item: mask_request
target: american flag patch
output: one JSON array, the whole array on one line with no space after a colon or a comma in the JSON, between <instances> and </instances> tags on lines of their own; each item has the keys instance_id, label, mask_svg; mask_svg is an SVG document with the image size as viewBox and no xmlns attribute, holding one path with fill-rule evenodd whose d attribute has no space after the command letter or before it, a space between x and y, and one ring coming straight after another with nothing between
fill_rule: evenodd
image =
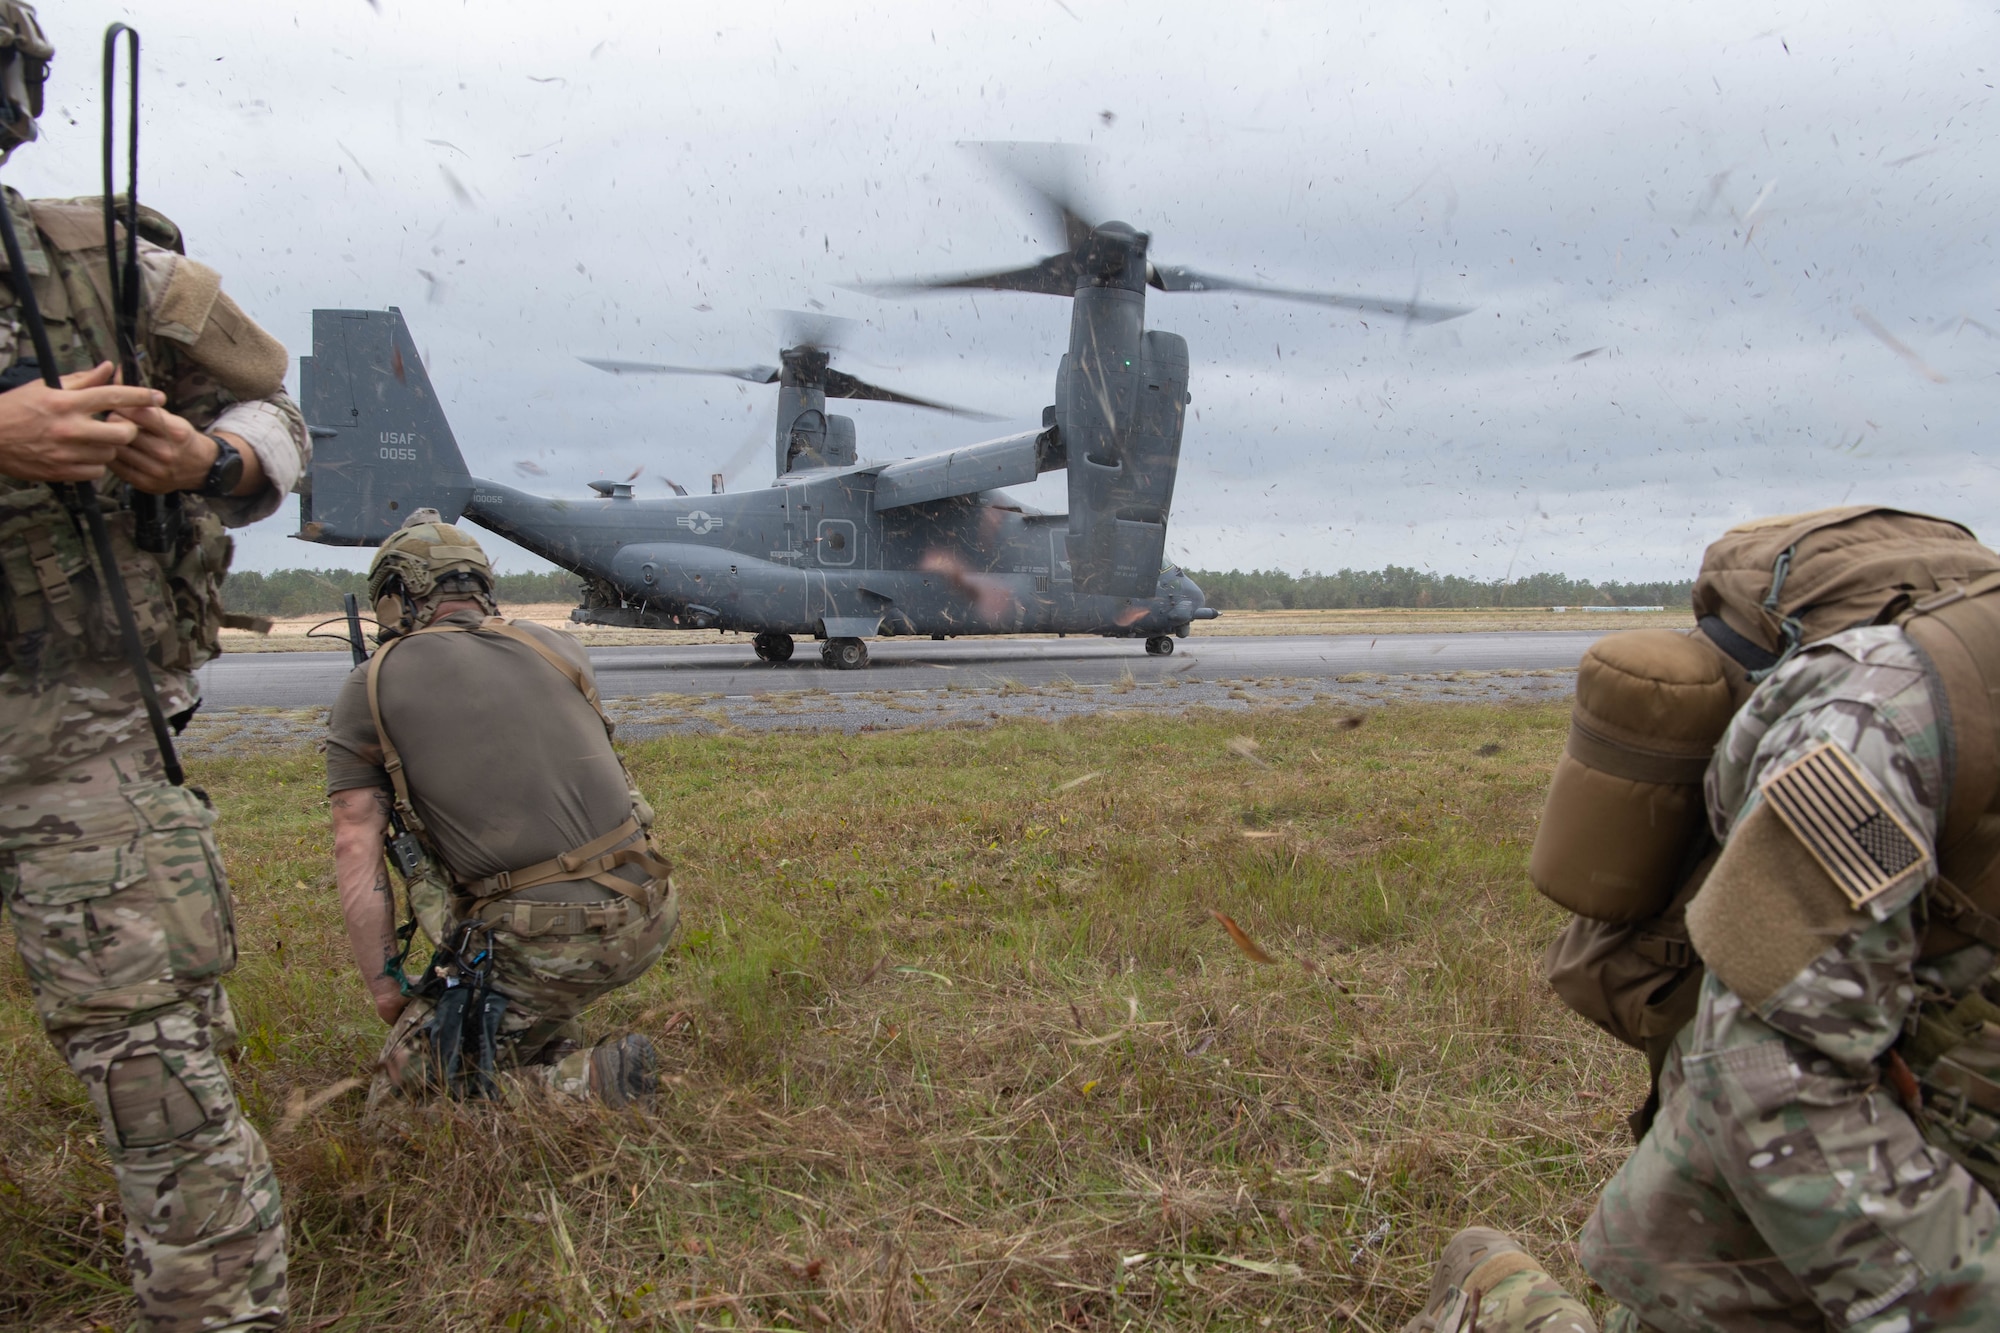
<instances>
[{"instance_id":1,"label":"american flag patch","mask_svg":"<svg viewBox=\"0 0 2000 1333\"><path fill-rule=\"evenodd\" d=\"M1869 786L1853 758L1832 742L1817 747L1761 784L1766 801L1825 869L1854 907L1858 909L1899 883L1905 875L1930 859L1912 830Z\"/></svg>"}]
</instances>

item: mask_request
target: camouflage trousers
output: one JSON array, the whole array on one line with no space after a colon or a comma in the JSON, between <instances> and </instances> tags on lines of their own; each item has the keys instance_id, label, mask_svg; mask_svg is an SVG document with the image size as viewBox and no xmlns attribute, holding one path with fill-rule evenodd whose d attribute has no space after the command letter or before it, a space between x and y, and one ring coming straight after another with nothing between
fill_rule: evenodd
<instances>
[{"instance_id":1,"label":"camouflage trousers","mask_svg":"<svg viewBox=\"0 0 2000 1333\"><path fill-rule=\"evenodd\" d=\"M591 1051L585 1047L579 1016L598 997L638 979L660 958L678 925L679 903L671 883L655 886L648 908L586 882L548 885L483 908L478 916L490 925L494 960L491 987L509 1001L500 1025L499 1061L502 1083L522 1092L584 1098L590 1097ZM368 1100L371 1107L392 1096L421 1096L435 1089L429 1054L434 1002L413 997L393 1026L379 1057ZM460 918L454 915L446 926L448 937Z\"/></svg>"},{"instance_id":2,"label":"camouflage trousers","mask_svg":"<svg viewBox=\"0 0 2000 1333\"><path fill-rule=\"evenodd\" d=\"M215 815L192 793L163 783L157 755L147 743L71 763L58 780L0 788L0 882L42 1023L97 1107L101 1137L119 1185L126 1221L126 1252L143 1328L154 1331L278 1327L286 1306L285 1235L278 1187L264 1143L239 1108L222 1056L236 1043L234 1020L219 980L236 962L230 894L211 832Z\"/></svg>"},{"instance_id":3,"label":"camouflage trousers","mask_svg":"<svg viewBox=\"0 0 2000 1333\"><path fill-rule=\"evenodd\" d=\"M1663 1333L1857 1329L1896 1333L1991 1327L2000 1304L2000 1216L1991 1197L1959 1166L1934 1147L1886 1089L1775 1033L1725 993L1705 997L1700 1017L1681 1034L1662 1074L1660 1113L1646 1137L1607 1188L1581 1239L1583 1264L1602 1288Z\"/></svg>"}]
</instances>

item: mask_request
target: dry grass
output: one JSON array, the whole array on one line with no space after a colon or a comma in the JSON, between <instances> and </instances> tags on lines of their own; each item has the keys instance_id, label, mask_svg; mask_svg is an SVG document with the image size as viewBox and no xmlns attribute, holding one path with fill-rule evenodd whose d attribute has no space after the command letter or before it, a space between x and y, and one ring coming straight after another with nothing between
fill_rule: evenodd
<instances>
[{"instance_id":1,"label":"dry grass","mask_svg":"<svg viewBox=\"0 0 2000 1333\"><path fill-rule=\"evenodd\" d=\"M677 630L639 630L573 623L569 618L573 603L547 603L543 604L506 604L501 608L509 617L533 621L577 635L589 646L710 644L719 641L717 631ZM315 615L277 619L268 634L226 629L221 632L224 648L229 652L345 651L344 642L326 638L326 634L345 635L345 623L336 616ZM316 627L322 627L319 637L306 637ZM364 629L372 635L372 627L364 624Z\"/></svg>"},{"instance_id":2,"label":"dry grass","mask_svg":"<svg viewBox=\"0 0 2000 1333\"><path fill-rule=\"evenodd\" d=\"M1557 706L1386 706L1355 728L1342 710L1124 718L851 736L675 737L630 751L680 868L687 927L668 963L594 1011L593 1031L638 1027L661 1042L670 1080L651 1116L566 1108L408 1107L366 1117L357 1094L337 1096L271 1136L290 1218L297 1327L352 1330L388 1323L455 1328L1393 1328L1413 1310L1444 1237L1472 1220L1512 1228L1574 1281L1567 1245L1625 1150L1621 1116L1642 1094L1640 1062L1563 1011L1539 981L1538 953L1559 919L1525 884L1526 846L1565 718ZM230 985L245 1036L238 1086L261 1127L365 1067L381 1034L345 957L313 753L302 748L198 765L221 806L244 958ZM73 1327L122 1317L116 1198L83 1096L38 1035L17 965L0 970L0 1121L10 1145L0 1175L0 1323ZM1276 964L1251 963L1210 912L1228 915Z\"/></svg>"},{"instance_id":3,"label":"dry grass","mask_svg":"<svg viewBox=\"0 0 2000 1333\"><path fill-rule=\"evenodd\" d=\"M1289 635L1380 635L1567 630L1582 631L1611 631L1653 627L1684 629L1692 625L1692 613L1685 608L1662 611L1603 612L1554 612L1544 608L1374 608L1342 610L1231 610L1194 628L1195 637Z\"/></svg>"},{"instance_id":4,"label":"dry grass","mask_svg":"<svg viewBox=\"0 0 2000 1333\"><path fill-rule=\"evenodd\" d=\"M1660 612L1554 613L1543 608L1389 609L1357 610L1231 611L1193 628L1194 638L1279 635L1372 635L1551 630L1620 630L1650 627L1687 628L1693 621L1685 608ZM511 617L528 619L576 634L591 646L643 645L660 646L736 643L748 650L748 636L697 630L636 630L570 623L568 604L508 604L501 609ZM268 636L237 630L222 631L227 651L341 651L341 644L324 638L306 639L307 632L327 617L315 616L280 620ZM1053 639L1055 635L1031 635L1022 637ZM328 629L341 632L339 623Z\"/></svg>"}]
</instances>

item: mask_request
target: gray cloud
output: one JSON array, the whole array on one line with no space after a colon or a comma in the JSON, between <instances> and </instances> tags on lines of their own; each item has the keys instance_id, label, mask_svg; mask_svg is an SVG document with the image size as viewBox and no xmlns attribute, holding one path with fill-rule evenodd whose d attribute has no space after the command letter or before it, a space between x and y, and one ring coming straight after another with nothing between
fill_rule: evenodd
<instances>
[{"instance_id":1,"label":"gray cloud","mask_svg":"<svg viewBox=\"0 0 2000 1333\"><path fill-rule=\"evenodd\" d=\"M833 7L336 3L300 8L161 0L125 7L77 2L45 15L60 50L44 141L18 153L6 179L33 194L95 189L96 41L104 21L125 17L146 37L144 197L176 217L246 305L300 351L313 305L402 305L475 471L511 479L528 459L551 494L638 468L694 486L770 427L769 392L718 382L611 379L575 362L576 354L745 364L777 351L775 308L817 303L858 320L849 364L899 387L1032 421L1047 399L1069 312L1062 301L1013 294L882 302L838 289L859 278L984 268L1044 253L1047 226L954 142L1014 138L1078 142L1093 155L1084 186L1098 209L1153 231L1157 258L1274 282L1477 304L1472 316L1433 329L1245 298L1153 297L1148 322L1189 337L1195 399L1170 545L1192 564L1331 568L1401 563L1495 577L1547 569L1624 578L1685 572L1721 525L1746 516L1866 497L1982 522L2000 489L1986 443L2000 358L1993 258L1992 16L1955 6L1820 5L1747 18L1739 5L1691 4L1638 11L1550 5L1233 10L1192 4ZM856 406L864 453L900 456L975 438L981 428L889 407ZM287 542L276 519L243 540L245 564L352 563L357 556ZM1857 308L1945 380L1935 384L1870 330ZM769 451L754 448L732 485L762 484ZM1059 508L1059 478L1026 493Z\"/></svg>"}]
</instances>

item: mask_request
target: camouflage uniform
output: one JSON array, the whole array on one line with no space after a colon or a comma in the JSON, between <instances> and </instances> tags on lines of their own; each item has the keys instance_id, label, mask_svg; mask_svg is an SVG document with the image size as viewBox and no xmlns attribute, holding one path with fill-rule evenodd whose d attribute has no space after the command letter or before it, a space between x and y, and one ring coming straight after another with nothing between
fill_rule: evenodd
<instances>
[{"instance_id":1,"label":"camouflage uniform","mask_svg":"<svg viewBox=\"0 0 2000 1333\"><path fill-rule=\"evenodd\" d=\"M535 929L538 912L547 922L576 915L572 907L514 901L482 914L495 923L493 988L509 1000L501 1025L502 1081L520 1088L585 1099L596 1096L591 1079L593 1050L585 1045L579 1015L597 998L642 976L660 958L678 923L678 897L668 888L662 904L650 914L625 898L590 906L598 922L574 933L521 933ZM371 1105L393 1095L417 1095L427 1090L429 1021L436 1005L429 999L413 998L394 1024L382 1050L370 1096Z\"/></svg>"},{"instance_id":2,"label":"camouflage uniform","mask_svg":"<svg viewBox=\"0 0 2000 1333\"><path fill-rule=\"evenodd\" d=\"M1468 1228L1452 1238L1442 1256L1425 1309L1405 1324L1401 1333L1572 1333L1598 1333L1587 1311L1509 1237L1487 1228Z\"/></svg>"},{"instance_id":3,"label":"camouflage uniform","mask_svg":"<svg viewBox=\"0 0 2000 1333\"><path fill-rule=\"evenodd\" d=\"M1928 1330L1989 1327L2000 1304L2000 1211L1967 1171L1930 1143L1881 1078L1876 1065L1901 1033L1921 993L1955 996L1979 982L1994 960L1981 944L1919 965L1926 881L1914 873L1859 911L1817 957L1753 1009L1710 972L1695 1020L1680 1034L1662 1076L1660 1116L1606 1191L1581 1240L1582 1262L1604 1290L1661 1333L1701 1330L1808 1329ZM1874 790L1932 850L1946 793L1942 723L1920 654L1900 628L1880 627L1841 632L1803 652L1764 683L1731 723L1708 774L1708 803L1717 836L1726 840L1763 802L1758 784L1829 740L1855 759Z\"/></svg>"},{"instance_id":4,"label":"camouflage uniform","mask_svg":"<svg viewBox=\"0 0 2000 1333\"><path fill-rule=\"evenodd\" d=\"M205 800L165 782L135 681L116 651L115 625L91 586L92 557L45 486L0 476L0 584L7 650L0 668L0 886L45 1030L92 1095L125 1210L127 1255L143 1325L156 1330L278 1326L286 1305L284 1231L277 1184L261 1138L243 1117L221 1059L236 1037L221 979L237 959L230 897ZM217 597L231 549L221 524L242 525L273 512L305 468L309 447L299 411L282 392L283 352L218 292L213 273L165 248L143 245L141 347L146 369L172 410L203 430L235 433L255 451L270 484L247 498L187 502L189 534L173 554L155 559L132 546L133 519L114 478L99 486L168 715L191 711L199 698L192 670L215 652L221 615ZM100 229L94 253L80 211L28 205L6 192L63 372L107 360L114 346L90 265L104 266ZM278 373L261 393L204 360L203 342L228 334L239 351L253 334ZM0 289L0 367L30 351L11 293Z\"/></svg>"}]
</instances>

